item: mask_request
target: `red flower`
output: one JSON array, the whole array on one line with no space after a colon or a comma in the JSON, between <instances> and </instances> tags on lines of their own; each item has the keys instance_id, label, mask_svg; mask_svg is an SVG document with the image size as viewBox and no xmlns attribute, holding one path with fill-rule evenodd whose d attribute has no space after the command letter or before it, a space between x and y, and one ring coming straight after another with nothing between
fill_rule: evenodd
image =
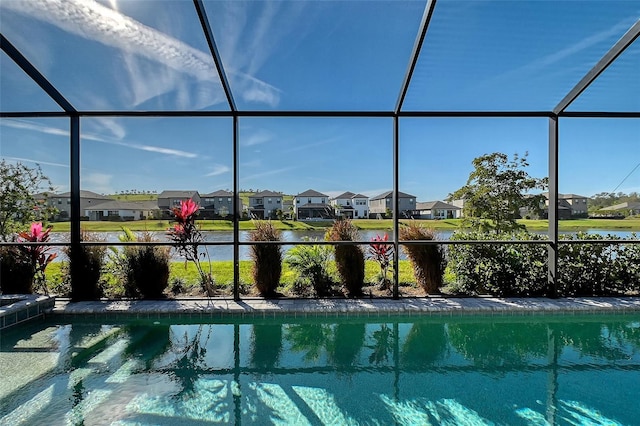
<instances>
[{"instance_id":1,"label":"red flower","mask_svg":"<svg viewBox=\"0 0 640 426\"><path fill-rule=\"evenodd\" d=\"M183 223L187 222L193 219L194 214L198 211L199 207L197 203L190 199L182 200L180 207L174 207L172 210L178 222Z\"/></svg>"}]
</instances>

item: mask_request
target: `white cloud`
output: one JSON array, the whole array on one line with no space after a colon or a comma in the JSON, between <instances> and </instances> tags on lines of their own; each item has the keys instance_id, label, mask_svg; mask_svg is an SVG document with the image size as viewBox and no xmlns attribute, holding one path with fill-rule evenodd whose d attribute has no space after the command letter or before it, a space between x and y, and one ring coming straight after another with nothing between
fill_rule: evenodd
<instances>
[{"instance_id":1,"label":"white cloud","mask_svg":"<svg viewBox=\"0 0 640 426\"><path fill-rule=\"evenodd\" d=\"M81 185L82 187L97 193L106 193L106 194L115 192L111 182L113 177L113 175L102 173L92 173L81 173Z\"/></svg>"},{"instance_id":2,"label":"white cloud","mask_svg":"<svg viewBox=\"0 0 640 426\"><path fill-rule=\"evenodd\" d=\"M213 170L205 175L206 177L210 177L220 175L228 172L231 171L231 168L225 165L218 164L214 164L213 166Z\"/></svg>"},{"instance_id":3,"label":"white cloud","mask_svg":"<svg viewBox=\"0 0 640 426\"><path fill-rule=\"evenodd\" d=\"M242 177L242 182L258 179L259 178L281 174L298 168L300 167L289 166L291 167L287 167L276 169L271 170L264 172L255 174Z\"/></svg>"},{"instance_id":4,"label":"white cloud","mask_svg":"<svg viewBox=\"0 0 640 426\"><path fill-rule=\"evenodd\" d=\"M245 146L252 146L262 144L271 140L274 137L270 133L264 130L260 130L246 137L241 137L242 145Z\"/></svg>"},{"instance_id":5,"label":"white cloud","mask_svg":"<svg viewBox=\"0 0 640 426\"><path fill-rule=\"evenodd\" d=\"M62 129L44 125L39 123L35 123L23 120L13 119L8 118L0 121L0 126L4 126L19 129L35 131L51 135L69 137L69 129Z\"/></svg>"},{"instance_id":6,"label":"white cloud","mask_svg":"<svg viewBox=\"0 0 640 426\"><path fill-rule=\"evenodd\" d=\"M121 50L124 63L131 86L131 93L121 92L134 105L138 105L148 100L170 92L175 91L179 109L199 109L209 105L220 103L226 101L210 53L199 50L173 37L123 14L114 8L110 8L91 0L49 0L47 1L12 1L2 2L2 7L54 25L72 34ZM236 73L235 78L240 95L252 100L274 106L279 100L278 90L246 73ZM194 77L197 81L197 89L192 91ZM153 61L156 65L147 64L142 58ZM232 63L229 68L232 75L234 67ZM257 52L245 53L249 57ZM157 67L158 62L165 67Z\"/></svg>"},{"instance_id":7,"label":"white cloud","mask_svg":"<svg viewBox=\"0 0 640 426\"><path fill-rule=\"evenodd\" d=\"M16 157L2 157L3 159L16 162L25 163L23 162L33 163L41 165L46 165L60 167L69 168L68 164L57 163L45 161L41 161L36 159L31 159Z\"/></svg>"}]
</instances>

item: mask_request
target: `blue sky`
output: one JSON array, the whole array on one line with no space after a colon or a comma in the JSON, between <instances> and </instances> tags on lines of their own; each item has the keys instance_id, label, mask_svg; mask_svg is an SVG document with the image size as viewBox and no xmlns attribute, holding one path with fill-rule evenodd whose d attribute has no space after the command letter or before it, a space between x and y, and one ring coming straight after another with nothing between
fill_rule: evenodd
<instances>
[{"instance_id":1,"label":"blue sky","mask_svg":"<svg viewBox=\"0 0 640 426\"><path fill-rule=\"evenodd\" d=\"M239 110L393 110L424 9L424 1L297 1L281 2L205 1L205 6ZM440 1L437 5L405 103L404 110L550 111L640 16L640 2L629 1ZM46 76L77 109L87 111L229 110L191 1L34 1L0 2L0 24L4 35ZM312 188L334 196L346 190L373 196L392 188L392 120L388 118L240 118L240 188L267 189L293 194ZM197 189L202 193L232 188L232 122L230 118L150 118L94 117L81 119L81 188L101 193L129 190ZM465 183L474 157L490 152L529 153L531 175L547 176L547 119L440 118L404 119L400 121L400 190L415 195L419 201L442 199ZM560 123L560 191L588 195L613 190L640 161L640 119L562 119ZM40 164L59 191L69 190L68 120L59 118L6 118L0 120L0 156L6 160ZM568 110L640 111L640 45L637 40ZM0 106L3 111L60 111L58 107L3 54L0 58ZM640 191L640 170L636 170L617 191Z\"/></svg>"}]
</instances>

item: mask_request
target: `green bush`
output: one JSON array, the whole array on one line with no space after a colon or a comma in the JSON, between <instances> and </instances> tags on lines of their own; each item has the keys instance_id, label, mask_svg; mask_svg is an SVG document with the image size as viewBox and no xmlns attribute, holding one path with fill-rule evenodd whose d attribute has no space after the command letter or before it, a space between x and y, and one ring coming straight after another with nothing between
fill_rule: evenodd
<instances>
[{"instance_id":1,"label":"green bush","mask_svg":"<svg viewBox=\"0 0 640 426\"><path fill-rule=\"evenodd\" d=\"M95 300L99 298L103 295L103 290L101 284L101 275L102 269L105 263L106 246L88 246L84 245L75 250L73 246L66 248L65 251L69 259L69 264L66 279L70 282L71 292L71 297L73 301L89 300ZM81 236L81 241L104 242L104 239L95 234L83 232Z\"/></svg>"},{"instance_id":2,"label":"green bush","mask_svg":"<svg viewBox=\"0 0 640 426\"><path fill-rule=\"evenodd\" d=\"M274 244L251 245L251 256L253 260L253 264L252 273L254 282L259 293L263 296L274 296L279 285L282 271L282 253L281 246ZM249 237L250 241L260 242L263 241L272 241L276 242L281 240L281 232L273 227L271 223L267 221L254 221L255 229L250 232Z\"/></svg>"},{"instance_id":3,"label":"green bush","mask_svg":"<svg viewBox=\"0 0 640 426\"><path fill-rule=\"evenodd\" d=\"M365 275L364 263L364 253L361 247L356 245L336 245L334 249L335 260L339 276L349 295L353 297L362 295ZM327 232L325 236L326 240L331 241L356 241L359 239L358 230L349 219L345 220L336 220Z\"/></svg>"},{"instance_id":4,"label":"green bush","mask_svg":"<svg viewBox=\"0 0 640 426\"><path fill-rule=\"evenodd\" d=\"M640 244L618 244L598 243L600 239L624 241L615 235L590 234L585 232L580 232L574 235L562 235L560 239L565 241L576 240L591 240L595 243L560 244L558 252L558 281L559 293L564 296L593 296L604 295L624 294L640 291ZM636 238L635 233L632 238Z\"/></svg>"},{"instance_id":5,"label":"green bush","mask_svg":"<svg viewBox=\"0 0 640 426\"><path fill-rule=\"evenodd\" d=\"M497 296L538 296L546 294L547 286L547 246L538 244L473 244L451 245L447 249L448 274L456 278L453 286L458 292L469 295L486 294ZM451 240L500 240L509 241L544 240L543 236L522 231L498 234L476 231L472 232L455 232Z\"/></svg>"},{"instance_id":6,"label":"green bush","mask_svg":"<svg viewBox=\"0 0 640 426\"><path fill-rule=\"evenodd\" d=\"M161 246L125 246L123 251L126 282L125 287L131 295L138 295L143 298L152 299L160 298L164 296L164 290L168 287L170 268L170 248ZM125 240L143 242L147 243L156 241L151 233L145 232L137 236L129 231L125 229Z\"/></svg>"},{"instance_id":7,"label":"green bush","mask_svg":"<svg viewBox=\"0 0 640 426\"><path fill-rule=\"evenodd\" d=\"M304 289L309 287L313 288L315 295L319 297L331 295L333 283L328 270L332 255L332 251L330 246L322 245L297 245L288 251L285 261L289 267L297 272L299 276L299 284L293 288L299 294L304 294Z\"/></svg>"},{"instance_id":8,"label":"green bush","mask_svg":"<svg viewBox=\"0 0 640 426\"><path fill-rule=\"evenodd\" d=\"M33 293L33 288L35 272L35 268L30 261L18 247L12 246L0 247L0 291L4 294L29 294Z\"/></svg>"},{"instance_id":9,"label":"green bush","mask_svg":"<svg viewBox=\"0 0 640 426\"><path fill-rule=\"evenodd\" d=\"M411 262L417 283L422 287L427 294L439 293L443 283L443 275L445 266L444 253L442 247L438 245L403 245L403 250ZM399 233L400 239L405 241L418 240L437 240L437 233L432 229L422 227L413 222L405 226L400 228Z\"/></svg>"}]
</instances>

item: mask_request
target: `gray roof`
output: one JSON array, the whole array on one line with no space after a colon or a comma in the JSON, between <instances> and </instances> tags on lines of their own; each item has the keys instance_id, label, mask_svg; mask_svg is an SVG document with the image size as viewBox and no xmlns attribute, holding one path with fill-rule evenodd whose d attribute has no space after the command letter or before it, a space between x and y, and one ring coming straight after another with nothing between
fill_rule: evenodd
<instances>
[{"instance_id":1,"label":"gray roof","mask_svg":"<svg viewBox=\"0 0 640 426\"><path fill-rule=\"evenodd\" d=\"M90 207L84 208L84 210L129 210L141 210L146 211L159 209L157 202L153 200L147 201L126 201L110 200L112 201L107 201L94 205Z\"/></svg>"},{"instance_id":2,"label":"gray roof","mask_svg":"<svg viewBox=\"0 0 640 426\"><path fill-rule=\"evenodd\" d=\"M112 198L90 191L85 190L81 190L80 193L80 198L102 199L105 200L112 200ZM71 192L63 192L65 193L57 194L50 194L50 197L71 197Z\"/></svg>"},{"instance_id":3,"label":"gray roof","mask_svg":"<svg viewBox=\"0 0 640 426\"><path fill-rule=\"evenodd\" d=\"M232 192L223 190L218 190L211 193L205 194L200 194L200 197L203 198L224 197L230 197L234 194Z\"/></svg>"},{"instance_id":4,"label":"gray roof","mask_svg":"<svg viewBox=\"0 0 640 426\"><path fill-rule=\"evenodd\" d=\"M388 198L392 198L393 196L393 191L388 191L386 192L381 194L377 196L371 198L371 200L376 200ZM401 192L398 192L399 198L415 198L415 196Z\"/></svg>"},{"instance_id":5,"label":"gray roof","mask_svg":"<svg viewBox=\"0 0 640 426\"><path fill-rule=\"evenodd\" d=\"M354 193L347 191L333 198L331 198L332 200L341 199L350 199L354 197L355 195Z\"/></svg>"},{"instance_id":6,"label":"gray roof","mask_svg":"<svg viewBox=\"0 0 640 426\"><path fill-rule=\"evenodd\" d=\"M265 190L253 194L248 197L252 198L269 197L281 197L284 195L283 194L267 190Z\"/></svg>"},{"instance_id":7,"label":"gray roof","mask_svg":"<svg viewBox=\"0 0 640 426\"><path fill-rule=\"evenodd\" d=\"M427 202L420 202L416 203L416 210L431 210L436 209L457 210L461 210L461 208L457 206L440 201L431 201Z\"/></svg>"},{"instance_id":8,"label":"gray roof","mask_svg":"<svg viewBox=\"0 0 640 426\"><path fill-rule=\"evenodd\" d=\"M558 199L585 199L590 198L585 196L574 194L566 194L558 193ZM549 192L545 192L541 194L547 198L548 199L549 197Z\"/></svg>"},{"instance_id":9,"label":"gray roof","mask_svg":"<svg viewBox=\"0 0 640 426\"><path fill-rule=\"evenodd\" d=\"M191 198L195 195L199 195L198 190L166 190L161 192L158 196L158 198Z\"/></svg>"},{"instance_id":10,"label":"gray roof","mask_svg":"<svg viewBox=\"0 0 640 426\"><path fill-rule=\"evenodd\" d=\"M369 197L365 195L359 193L357 194L356 194L351 197L352 199L355 198L366 198L368 199Z\"/></svg>"},{"instance_id":11,"label":"gray roof","mask_svg":"<svg viewBox=\"0 0 640 426\"><path fill-rule=\"evenodd\" d=\"M298 194L297 195L296 197L328 197L327 195L311 189L308 190Z\"/></svg>"},{"instance_id":12,"label":"gray roof","mask_svg":"<svg viewBox=\"0 0 640 426\"><path fill-rule=\"evenodd\" d=\"M608 210L612 211L619 210L629 210L634 209L632 210L640 209L640 202L624 202L622 203L603 208L600 210Z\"/></svg>"}]
</instances>

